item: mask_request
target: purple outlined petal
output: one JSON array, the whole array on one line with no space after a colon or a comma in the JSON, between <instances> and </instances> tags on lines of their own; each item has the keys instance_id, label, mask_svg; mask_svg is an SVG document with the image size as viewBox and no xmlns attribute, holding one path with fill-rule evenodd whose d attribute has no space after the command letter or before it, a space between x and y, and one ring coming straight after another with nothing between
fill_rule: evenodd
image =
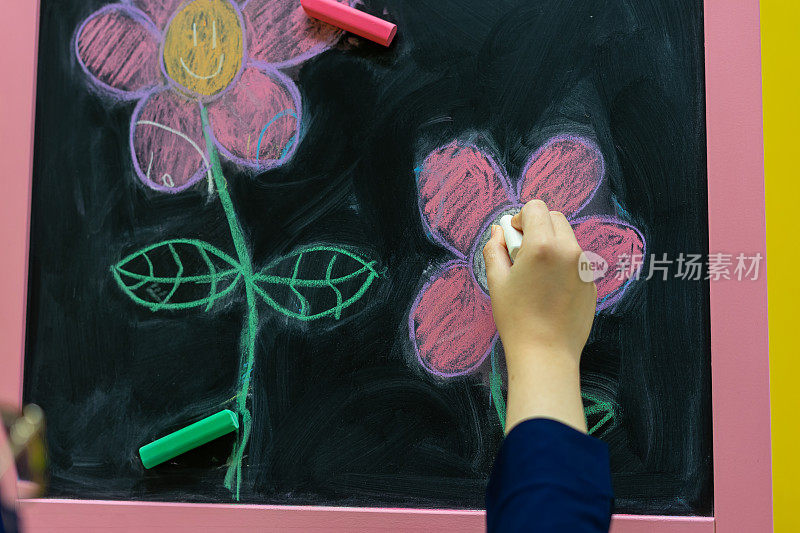
<instances>
[{"instance_id":1,"label":"purple outlined petal","mask_svg":"<svg viewBox=\"0 0 800 533\"><path fill-rule=\"evenodd\" d=\"M163 192L176 193L186 189L204 177L210 177L210 167L206 153L199 104L183 98L172 90L165 88L154 91L137 105L131 120L130 135L130 144L135 171L139 178L149 187Z\"/></svg>"},{"instance_id":2,"label":"purple outlined petal","mask_svg":"<svg viewBox=\"0 0 800 533\"><path fill-rule=\"evenodd\" d=\"M595 280L597 291L597 311L609 307L620 299L631 281L638 278L645 253L645 239L638 229L616 218L599 216L588 216L570 222L572 226L579 244L584 251L590 251L599 255L606 261L608 268L605 274Z\"/></svg>"},{"instance_id":3,"label":"purple outlined petal","mask_svg":"<svg viewBox=\"0 0 800 533\"><path fill-rule=\"evenodd\" d=\"M245 69L237 83L219 99L208 105L209 119L213 135L222 154L238 164L261 170L278 166L291 158L297 148L301 121L301 108L299 91L290 79L275 69L261 70L253 66Z\"/></svg>"},{"instance_id":4,"label":"purple outlined petal","mask_svg":"<svg viewBox=\"0 0 800 533\"><path fill-rule=\"evenodd\" d=\"M121 4L111 4L91 14L77 30L75 38L75 52L79 63L95 84L118 97L127 99L140 98L148 91L161 83L159 58L160 34L158 30L144 13L133 7Z\"/></svg>"},{"instance_id":5,"label":"purple outlined petal","mask_svg":"<svg viewBox=\"0 0 800 533\"><path fill-rule=\"evenodd\" d=\"M417 177L420 213L424 222L434 238L462 258L466 257L475 241L479 236L480 229L488 217L500 207L515 202L507 177L494 160L472 144L463 144L455 141L430 153L418 169Z\"/></svg>"},{"instance_id":6,"label":"purple outlined petal","mask_svg":"<svg viewBox=\"0 0 800 533\"><path fill-rule=\"evenodd\" d=\"M533 154L524 168L518 187L518 195L522 203L538 198L544 201L551 210L560 211L568 217L575 215L590 201L602 181L604 170L604 162L601 152L593 142L581 137L563 135L549 139L546 143Z\"/></svg>"},{"instance_id":7,"label":"purple outlined petal","mask_svg":"<svg viewBox=\"0 0 800 533\"><path fill-rule=\"evenodd\" d=\"M467 265L462 261L453 261L444 265L420 291L409 313L409 335L419 361L427 371L440 376L449 377L470 373L482 363L497 340L497 333L493 318L489 299L475 283Z\"/></svg>"},{"instance_id":8,"label":"purple outlined petal","mask_svg":"<svg viewBox=\"0 0 800 533\"><path fill-rule=\"evenodd\" d=\"M259 62L270 64L276 68L282 68L296 65L325 50L335 43L340 38L342 31L333 26L309 17L303 10L299 1L294 2L283 0L248 0L242 7L251 57ZM338 0L346 5L348 0Z\"/></svg>"},{"instance_id":9,"label":"purple outlined petal","mask_svg":"<svg viewBox=\"0 0 800 533\"><path fill-rule=\"evenodd\" d=\"M186 0L131 0L132 5L142 10L153 22L159 29L163 30L171 17Z\"/></svg>"}]
</instances>

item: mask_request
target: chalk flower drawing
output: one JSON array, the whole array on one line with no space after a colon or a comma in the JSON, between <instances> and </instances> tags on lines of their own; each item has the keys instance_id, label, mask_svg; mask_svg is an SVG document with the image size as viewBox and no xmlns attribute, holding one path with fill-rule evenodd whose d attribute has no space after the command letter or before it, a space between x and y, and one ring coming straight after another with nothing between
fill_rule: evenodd
<instances>
[{"instance_id":1,"label":"chalk flower drawing","mask_svg":"<svg viewBox=\"0 0 800 533\"><path fill-rule=\"evenodd\" d=\"M535 198L543 199L552 210L559 210L567 216L583 249L592 251L603 257L611 267L606 275L596 280L598 312L611 306L620 299L642 264L633 264L619 275L614 267L623 254L644 254L644 238L638 229L617 218L593 215L579 217L580 212L591 200L603 179L604 165L602 154L593 142L585 138L565 135L551 138L529 158L515 189L496 161L472 144L453 142L430 153L417 170L419 207L424 224L434 239L452 252L455 258L434 271L420 291L410 310L408 325L410 338L419 362L430 373L445 377L464 375L477 369L492 351L499 337L492 318L490 302L486 287L482 251L489 225L497 222L502 214L519 210L524 203Z\"/></svg>"},{"instance_id":2,"label":"chalk flower drawing","mask_svg":"<svg viewBox=\"0 0 800 533\"><path fill-rule=\"evenodd\" d=\"M184 190L206 177L210 196L216 188L229 227L235 257L202 240L183 238L166 239L131 253L110 268L118 287L134 302L156 312L196 308L209 311L243 284L248 312L243 329L236 409L241 419L240 430L225 476L225 484L239 500L243 459L252 425L248 402L258 328L259 301L288 319L304 322L326 318L340 319L342 312L362 297L378 275L376 264L343 247L324 243L301 248L256 270L220 164L219 153L238 165L262 171L290 160L299 143L301 120L300 95L294 83L277 69L295 65L329 47L341 34L328 26L309 20L295 0L248 0L240 4L229 0L131 0L102 7L84 21L75 34L75 53L82 68L101 91L118 100L140 99L131 118L129 141L135 173L149 188L173 194Z\"/></svg>"},{"instance_id":3,"label":"chalk flower drawing","mask_svg":"<svg viewBox=\"0 0 800 533\"><path fill-rule=\"evenodd\" d=\"M129 142L136 175L149 187L172 194L186 189L205 177L212 187L211 166L203 137L207 134L224 157L245 167L263 170L279 165L289 159L297 148L301 117L301 102L297 86L278 69L295 65L328 48L341 35L330 26L314 22L303 13L299 3L288 0L251 0L238 4L230 0L135 0L107 5L90 15L76 31L75 50L78 61L95 85L105 93L119 100L139 99L130 124ZM200 118L200 107L207 109L209 126L206 132Z\"/></svg>"}]
</instances>

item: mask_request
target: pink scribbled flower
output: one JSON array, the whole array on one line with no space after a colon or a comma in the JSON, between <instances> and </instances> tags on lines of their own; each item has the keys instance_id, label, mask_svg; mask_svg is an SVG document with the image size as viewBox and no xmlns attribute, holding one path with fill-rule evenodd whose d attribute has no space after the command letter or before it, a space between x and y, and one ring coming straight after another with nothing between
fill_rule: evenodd
<instances>
[{"instance_id":1,"label":"pink scribbled flower","mask_svg":"<svg viewBox=\"0 0 800 533\"><path fill-rule=\"evenodd\" d=\"M535 198L543 199L551 209L563 212L569 220L582 248L599 254L610 266L605 275L596 280L598 312L611 306L621 298L631 280L638 278L641 263L622 272L615 269L620 257L643 255L645 248L644 238L638 229L614 217L591 215L579 217L579 213L591 200L603 179L604 163L602 155L594 143L584 138L566 135L551 138L529 158L515 189L495 161L472 144L453 142L430 153L417 170L419 205L423 223L434 239L453 253L455 258L437 269L424 284L410 310L408 327L411 340L420 363L431 373L446 377L462 375L474 371L485 360L498 338L486 289L482 250L490 224L495 223L502 214L519 210L524 203Z\"/></svg>"},{"instance_id":2,"label":"pink scribbled flower","mask_svg":"<svg viewBox=\"0 0 800 533\"><path fill-rule=\"evenodd\" d=\"M92 14L79 27L75 36L75 52L79 63L99 90L118 100L139 99L130 123L129 142L136 175L149 187L172 194L186 189L211 172L201 117L201 106L207 109L210 128L208 134L221 154L244 167L263 170L282 164L292 156L298 144L302 105L296 85L277 69L296 65L331 46L341 34L330 26L313 21L304 14L298 0L127 0L105 6Z\"/></svg>"}]
</instances>

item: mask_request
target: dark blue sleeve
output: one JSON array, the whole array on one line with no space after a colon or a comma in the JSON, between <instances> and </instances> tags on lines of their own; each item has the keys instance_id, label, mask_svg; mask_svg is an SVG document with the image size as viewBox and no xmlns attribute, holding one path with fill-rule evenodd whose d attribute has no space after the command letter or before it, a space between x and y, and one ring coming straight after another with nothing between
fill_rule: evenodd
<instances>
[{"instance_id":1,"label":"dark blue sleeve","mask_svg":"<svg viewBox=\"0 0 800 533\"><path fill-rule=\"evenodd\" d=\"M14 509L6 507L3 503L0 503L0 533L9 533L17 531L16 522L16 514Z\"/></svg>"},{"instance_id":2,"label":"dark blue sleeve","mask_svg":"<svg viewBox=\"0 0 800 533\"><path fill-rule=\"evenodd\" d=\"M613 504L608 449L605 443L554 420L540 418L527 420L519 424L506 436L495 462L486 492L487 526L488 532L535 531L539 533L562 532L587 533L608 532Z\"/></svg>"}]
</instances>

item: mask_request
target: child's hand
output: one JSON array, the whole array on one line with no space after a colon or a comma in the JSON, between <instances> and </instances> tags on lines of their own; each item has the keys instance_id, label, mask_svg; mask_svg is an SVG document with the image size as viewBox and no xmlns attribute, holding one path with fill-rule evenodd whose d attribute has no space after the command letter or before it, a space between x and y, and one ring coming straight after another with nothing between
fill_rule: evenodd
<instances>
[{"instance_id":1,"label":"child's hand","mask_svg":"<svg viewBox=\"0 0 800 533\"><path fill-rule=\"evenodd\" d=\"M525 205L522 211L512 218L512 225L523 232L523 242L513 266L508 256L502 230L499 226L491 227L492 237L483 249L495 323L500 333L509 363L513 365L513 357L522 352L547 352L547 357L563 357L577 362L590 330L595 311L596 291L594 284L581 281L578 272L581 250L571 227L563 214L549 211L543 201L533 200Z\"/></svg>"},{"instance_id":2,"label":"child's hand","mask_svg":"<svg viewBox=\"0 0 800 533\"><path fill-rule=\"evenodd\" d=\"M544 202L533 199L512 219L512 225L523 232L523 241L513 266L506 250L502 229L498 226L491 227L491 238L483 250L494 319L503 343L509 375L509 398L506 431L524 419L539 416L557 419L581 430L586 431L579 386L579 367L580 355L591 328L596 306L596 288L594 283L582 281L578 273L581 251L571 227L563 214L549 211Z\"/></svg>"}]
</instances>

